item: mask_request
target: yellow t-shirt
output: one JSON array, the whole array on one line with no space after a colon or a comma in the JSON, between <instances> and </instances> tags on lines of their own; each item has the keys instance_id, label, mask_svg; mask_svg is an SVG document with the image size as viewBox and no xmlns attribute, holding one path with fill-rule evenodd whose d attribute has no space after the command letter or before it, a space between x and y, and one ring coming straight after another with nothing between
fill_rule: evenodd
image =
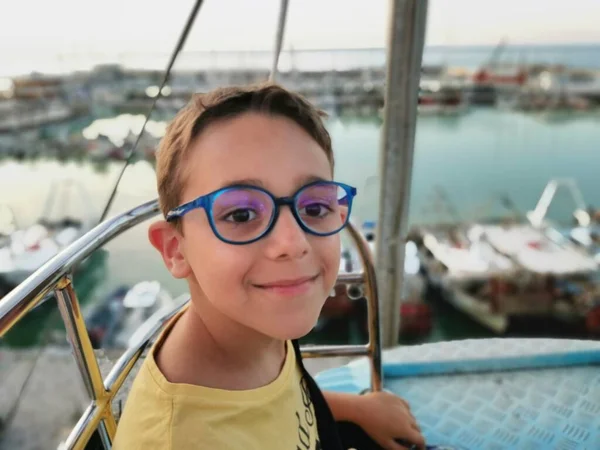
<instances>
[{"instance_id":1,"label":"yellow t-shirt","mask_svg":"<svg viewBox=\"0 0 600 450\"><path fill-rule=\"evenodd\" d=\"M315 413L306 383L299 368L292 343L288 341L286 358L279 376L270 384L256 389L239 391L229 391L193 385L169 383L155 363L154 352L179 316L172 321L149 353L134 382L119 423L113 446L113 450L186 450L190 449L233 450L320 450Z\"/></svg>"}]
</instances>

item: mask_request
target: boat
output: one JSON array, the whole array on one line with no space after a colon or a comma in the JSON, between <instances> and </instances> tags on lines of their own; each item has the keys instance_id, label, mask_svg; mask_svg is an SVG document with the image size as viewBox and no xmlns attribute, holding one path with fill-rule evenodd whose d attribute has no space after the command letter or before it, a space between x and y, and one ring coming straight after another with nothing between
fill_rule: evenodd
<instances>
[{"instance_id":1,"label":"boat","mask_svg":"<svg viewBox=\"0 0 600 450\"><path fill-rule=\"evenodd\" d=\"M124 286L119 286L105 298L92 306L91 310L86 315L86 325L93 347L97 349L101 348L124 349L129 346L130 341L140 327L155 314L170 310L176 303L169 293L162 287L158 281L142 281L132 287Z\"/></svg>"},{"instance_id":2,"label":"boat","mask_svg":"<svg viewBox=\"0 0 600 450\"><path fill-rule=\"evenodd\" d=\"M104 299L93 305L93 309L89 312L84 314L87 318L85 322L91 343L94 349L104 348L109 345L108 343L111 339L117 326L123 311L123 300L129 289L127 286L121 286L117 288Z\"/></svg>"},{"instance_id":3,"label":"boat","mask_svg":"<svg viewBox=\"0 0 600 450\"><path fill-rule=\"evenodd\" d=\"M570 70L562 66L557 66L543 67L538 67L536 80L534 86L537 90L543 92L550 100L550 107L555 108L579 110L587 110L600 99L600 78L597 73L591 70L575 69Z\"/></svg>"},{"instance_id":4,"label":"boat","mask_svg":"<svg viewBox=\"0 0 600 450\"><path fill-rule=\"evenodd\" d=\"M566 238L584 249L600 264L600 211L588 206L580 189L573 178L558 178L548 181L534 209L526 214L528 221L537 228L543 229L550 227L558 231ZM565 191L568 196L573 203L570 226L563 226L551 220L548 216L548 212L559 191Z\"/></svg>"},{"instance_id":5,"label":"boat","mask_svg":"<svg viewBox=\"0 0 600 450\"><path fill-rule=\"evenodd\" d=\"M470 78L466 88L468 100L470 104L482 106L495 106L508 97L512 99L515 95L527 81L528 76L524 69L518 66L502 64L500 60L502 55L506 49L508 44L507 40L503 37L493 49L487 59L475 71Z\"/></svg>"},{"instance_id":6,"label":"boat","mask_svg":"<svg viewBox=\"0 0 600 450\"><path fill-rule=\"evenodd\" d=\"M529 224L514 223L502 224L475 223L419 229L419 250L429 283L440 292L442 298L474 320L497 334L505 334L513 324L526 322L530 327L533 321L556 321L570 327L585 329L585 319L600 298L600 290L598 286L598 263L589 255L550 229L540 230Z\"/></svg>"},{"instance_id":7,"label":"boat","mask_svg":"<svg viewBox=\"0 0 600 450\"><path fill-rule=\"evenodd\" d=\"M341 356L354 358L349 364L317 374L316 379L321 388L354 393L389 390L408 399L430 449L463 450L478 449L589 449L597 447L600 435L600 342L568 339L480 339L397 347L398 330L395 321L399 300L394 289L404 269L394 262L408 235L408 208L417 106L416 95L424 42L427 1L390 2L389 53L383 131L382 192L375 261L371 260L369 246L357 227L351 224L346 228L360 255L363 272L351 275L362 280L368 304L369 342L364 345L303 346L301 350L305 358ZM179 305L144 326L144 330L115 363L107 376L103 377L79 312L79 302L72 286L71 271L75 264L125 231L159 214L158 201L153 200L102 222L54 257L0 301L0 336L4 335L20 318L37 305L48 292L55 290L71 347L90 400L87 408L60 449L92 448L92 443L108 450L119 424L111 403L132 369L156 336L184 305ZM177 46L182 47L200 6L200 0L194 7ZM282 8L277 36L280 50L286 9ZM347 283L349 276L343 275L337 281ZM277 71L277 49L272 75ZM176 50L168 67L179 54ZM413 98L414 102L398 101Z\"/></svg>"},{"instance_id":8,"label":"boat","mask_svg":"<svg viewBox=\"0 0 600 450\"><path fill-rule=\"evenodd\" d=\"M462 220L450 198L442 188L436 187L436 210L447 213L449 220L435 225L416 226L411 233L417 245L429 288L435 297L447 302L472 319L498 335L513 332L534 331L539 324L545 328L597 335L586 323L588 317L595 314L595 306L600 297L598 286L599 263L589 253L561 234L554 224L545 220L547 210L554 196L557 180L552 180L534 210L522 215L509 197L503 196L487 205L489 210L500 199L500 205L510 210L510 215L490 216L476 222ZM573 215L584 219L585 211L577 208ZM581 206L580 196L575 195L577 205Z\"/></svg>"},{"instance_id":9,"label":"boat","mask_svg":"<svg viewBox=\"0 0 600 450\"><path fill-rule=\"evenodd\" d=\"M418 100L418 113L428 115L457 115L466 111L467 105L462 89L449 83L436 80L421 80L420 89Z\"/></svg>"},{"instance_id":10,"label":"boat","mask_svg":"<svg viewBox=\"0 0 600 450\"><path fill-rule=\"evenodd\" d=\"M491 297L484 297L484 290L487 282L494 278L507 277L516 273L516 267L508 258L494 251L488 243L481 239L481 235L476 235L478 229L471 230L454 227L440 227L435 229L421 228L417 232L413 232L427 281L433 291L438 291L443 299L484 326L499 334L506 332L508 325L507 315L501 312L495 306Z\"/></svg>"},{"instance_id":11,"label":"boat","mask_svg":"<svg viewBox=\"0 0 600 450\"><path fill-rule=\"evenodd\" d=\"M539 229L551 229L556 239L560 239L559 234L565 239L582 249L600 265L600 211L586 204L582 193L575 180L571 178L551 179L545 187L535 208L527 213L526 217L533 226ZM574 205L572 212L572 226L562 226L549 219L548 212L557 194L561 189L567 193ZM591 336L600 337L600 294L591 300L591 306L587 314L585 326ZM600 277L596 276L596 284L600 284Z\"/></svg>"},{"instance_id":12,"label":"boat","mask_svg":"<svg viewBox=\"0 0 600 450\"><path fill-rule=\"evenodd\" d=\"M87 156L94 161L102 161L111 158L122 159L122 151L112 142L108 136L99 133L96 138L90 140L87 144Z\"/></svg>"},{"instance_id":13,"label":"boat","mask_svg":"<svg viewBox=\"0 0 600 450\"><path fill-rule=\"evenodd\" d=\"M15 213L11 207L7 205L0 205L0 248L8 244L10 239L10 235L17 230L18 226L17 225Z\"/></svg>"},{"instance_id":14,"label":"boat","mask_svg":"<svg viewBox=\"0 0 600 450\"><path fill-rule=\"evenodd\" d=\"M399 310L400 321L399 336L406 339L425 338L432 330L433 323L432 316L432 310L425 300L425 280L422 274L422 268L417 245L412 239L408 239L405 245L404 260L404 269L402 289L400 294L401 300ZM372 254L376 255L376 221L365 221L362 225L362 232ZM365 307L362 319L363 324L367 324L367 312ZM363 266L357 264L355 271L364 271ZM355 260L360 261L358 255Z\"/></svg>"},{"instance_id":15,"label":"boat","mask_svg":"<svg viewBox=\"0 0 600 450\"><path fill-rule=\"evenodd\" d=\"M35 128L46 125L67 121L77 116L78 112L72 108L69 104L59 99L53 99L51 100L38 100L16 101L14 103L13 109L0 115L0 133L5 133L18 131Z\"/></svg>"},{"instance_id":16,"label":"boat","mask_svg":"<svg viewBox=\"0 0 600 450\"><path fill-rule=\"evenodd\" d=\"M499 97L498 88L490 83L472 83L467 87L466 92L469 105L484 106L495 106Z\"/></svg>"},{"instance_id":17,"label":"boat","mask_svg":"<svg viewBox=\"0 0 600 450\"><path fill-rule=\"evenodd\" d=\"M367 335L367 309L364 289L361 282L352 282L352 275L364 271L360 256L355 247L350 243L342 248L339 272L339 277L348 277L347 284L338 284L325 303L319 320L318 329L326 328L329 321L342 318L346 321L359 322L362 334ZM432 310L424 301L425 282L420 272L420 264L417 248L414 242L410 241L406 243L405 258L405 266L403 290L401 294L402 300L398 313L401 318L400 336L404 338L423 338L431 332L432 326ZM360 228L360 233L367 244L372 258L376 251L376 221L365 221Z\"/></svg>"},{"instance_id":18,"label":"boat","mask_svg":"<svg viewBox=\"0 0 600 450\"><path fill-rule=\"evenodd\" d=\"M46 262L91 229L94 224L94 218L92 213L89 209L92 204L86 191L82 184L70 179L58 179L52 183L48 191L42 214L35 223L30 226L13 230L0 247L0 286L2 290L9 291L23 281ZM85 212L81 217L68 214L59 209L72 205L74 191L79 197L79 204Z\"/></svg>"}]
</instances>

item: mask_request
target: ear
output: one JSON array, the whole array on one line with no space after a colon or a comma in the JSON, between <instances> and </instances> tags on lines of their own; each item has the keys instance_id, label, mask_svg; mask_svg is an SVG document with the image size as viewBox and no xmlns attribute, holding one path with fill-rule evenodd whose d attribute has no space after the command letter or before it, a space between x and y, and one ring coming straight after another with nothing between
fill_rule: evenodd
<instances>
[{"instance_id":1,"label":"ear","mask_svg":"<svg viewBox=\"0 0 600 450\"><path fill-rule=\"evenodd\" d=\"M148 237L151 244L159 251L168 270L176 278L186 278L191 272L191 268L188 263L182 250L182 241L183 237L179 231L172 225L163 220L150 225L148 232Z\"/></svg>"}]
</instances>

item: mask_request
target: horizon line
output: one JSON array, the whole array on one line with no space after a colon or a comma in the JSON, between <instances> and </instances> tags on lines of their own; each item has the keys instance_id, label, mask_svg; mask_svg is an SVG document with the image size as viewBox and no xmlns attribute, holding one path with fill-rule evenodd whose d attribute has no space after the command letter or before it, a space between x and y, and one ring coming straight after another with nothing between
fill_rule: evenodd
<instances>
[{"instance_id":1,"label":"horizon line","mask_svg":"<svg viewBox=\"0 0 600 450\"><path fill-rule=\"evenodd\" d=\"M332 47L316 48L312 47L302 48L298 48L292 46L281 49L281 53L298 52L320 52L343 51L377 51L384 50L388 47L382 46L352 47ZM168 49L158 51L144 50L106 51L95 49L88 49L88 50L56 52L53 56L73 55L82 54L106 54L122 55L131 54L160 54L171 53ZM600 41L590 42L591 41L582 42L562 42L530 43L524 42L506 43L507 51L511 47L571 47L600 46ZM215 53L262 53L273 52L273 48L264 48L262 49L228 49L194 50L183 50L182 54ZM431 48L485 48L494 47L500 44L500 40L498 43L478 44L426 44L424 50ZM23 53L22 50L10 51L7 53Z\"/></svg>"}]
</instances>

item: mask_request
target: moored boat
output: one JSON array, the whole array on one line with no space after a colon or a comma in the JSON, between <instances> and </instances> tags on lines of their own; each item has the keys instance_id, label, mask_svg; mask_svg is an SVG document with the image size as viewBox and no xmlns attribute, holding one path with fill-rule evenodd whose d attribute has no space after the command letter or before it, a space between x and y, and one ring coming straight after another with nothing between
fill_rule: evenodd
<instances>
[{"instance_id":1,"label":"moored boat","mask_svg":"<svg viewBox=\"0 0 600 450\"><path fill-rule=\"evenodd\" d=\"M28 227L18 228L12 231L0 244L0 288L7 292L18 285L50 259L82 236L91 229L94 224L94 215L89 209L92 204L85 189L81 184L71 180L57 180L49 188L42 214L36 222ZM74 203L83 209L78 211L79 215L65 213L65 208L72 207ZM72 202L74 192L79 198L79 202Z\"/></svg>"}]
</instances>

